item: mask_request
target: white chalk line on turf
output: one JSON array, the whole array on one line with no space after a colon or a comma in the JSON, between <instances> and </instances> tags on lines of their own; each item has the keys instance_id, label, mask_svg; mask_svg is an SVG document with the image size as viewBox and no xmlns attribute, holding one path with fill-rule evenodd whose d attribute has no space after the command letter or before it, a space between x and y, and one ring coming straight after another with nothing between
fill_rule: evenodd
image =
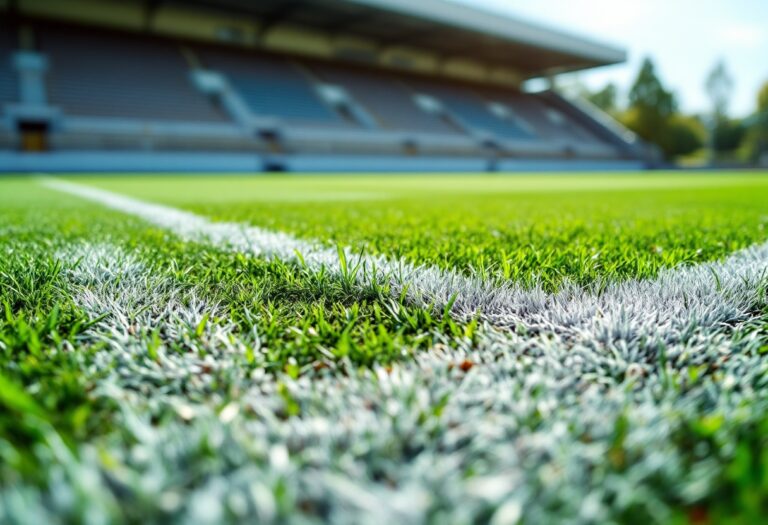
<instances>
[{"instance_id":1,"label":"white chalk line on turf","mask_svg":"<svg viewBox=\"0 0 768 525\"><path fill-rule=\"evenodd\" d=\"M75 303L97 321L79 336L81 342L105 344L105 348L96 353L90 360L91 371L102 377L105 370L110 373L101 379L103 388L126 392L137 392L143 397L148 390L169 395L185 391L198 400L207 392L217 373L236 369L236 361L246 354L246 346L258 354L258 337L254 334L242 334L234 323L220 319L227 318L222 307L209 301L200 290L181 285L168 276L159 274L133 254L110 244L77 243L59 251L55 256L63 264L62 273L68 284L68 289Z\"/></svg>"},{"instance_id":2,"label":"white chalk line on turf","mask_svg":"<svg viewBox=\"0 0 768 525\"><path fill-rule=\"evenodd\" d=\"M355 278L363 284L387 278L397 296L405 289L409 302L419 306L441 309L453 301L450 314L461 321L477 316L497 328L522 328L529 332L554 333L573 343L606 345L631 351L680 341L694 333L747 319L765 280L768 263L768 243L734 253L724 260L683 268L662 270L656 279L627 281L609 284L600 293L567 284L559 293L548 294L539 289L525 289L513 283L497 285L451 271L428 266L419 266L381 256L357 255L347 247L346 252L349 263L361 265ZM241 224L213 222L204 217L170 207L145 202L104 190L59 180L48 179L43 182L47 187L97 202L107 207L141 218L154 225L168 230L186 240L208 242L216 246L252 255L289 261L298 259L297 252L310 268L342 272L338 252L319 243L298 239L288 234Z\"/></svg>"},{"instance_id":3,"label":"white chalk line on turf","mask_svg":"<svg viewBox=\"0 0 768 525\"><path fill-rule=\"evenodd\" d=\"M710 414L745 417L745 407L762 406L768 395L764 387L768 358L759 351L763 340L724 333L722 326L712 325L669 346L665 364L581 344L558 333L522 335L483 328L475 342L451 339L403 364L339 374L312 370L297 379L284 375L250 374L237 359L237 337L223 320L212 318L205 334L228 333L223 354L215 337L205 336L181 353L169 348L199 323L204 312L218 313L218 308L143 263L140 258L113 246L83 244L58 252L74 299L93 316L108 315L85 336L104 339L110 344L93 365L101 393L129 402L125 432L131 432L130 452L110 448L111 471L132 488L155 487L141 498L161 506L164 494L181 491L179 472L196 471L195 457L202 442L218 443L215 455L202 457L207 479L186 498L178 498L176 511L214 524L226 514L233 494L251 501L253 488L276 478L293 493L329 508L331 521L422 523L436 507L473 517L494 514L498 523L515 523L523 513L537 522L553 522L565 516L576 524L609 521L612 505L649 505L662 523L670 519L664 503L647 498L648 490L664 479L691 499L702 493L718 471L707 468L692 472L672 438L677 430ZM215 366L233 373L227 378L240 394L221 411L214 410L219 400L206 397L207 384L192 381L205 365L193 345L214 356ZM623 445L632 461L621 479L611 475L609 452L619 417L629 419ZM158 426L151 423L152 415L171 405L185 422ZM159 359L147 349L148 331L164 327ZM268 487L256 502L261 522L280 521L263 502L271 491ZM82 454L84 472L100 472L102 454ZM286 398L302 408L298 415L282 418ZM610 491L620 482L623 493L638 496L615 503ZM377 481L368 472L386 463L387 478ZM668 388L668 374L682 381L682 389ZM198 500L207 502L204 514L194 505ZM458 366L465 359L473 364L467 371ZM227 457L214 469L213 459ZM690 370L699 370L697 379L691 379ZM233 470L231 457L242 462Z\"/></svg>"}]
</instances>

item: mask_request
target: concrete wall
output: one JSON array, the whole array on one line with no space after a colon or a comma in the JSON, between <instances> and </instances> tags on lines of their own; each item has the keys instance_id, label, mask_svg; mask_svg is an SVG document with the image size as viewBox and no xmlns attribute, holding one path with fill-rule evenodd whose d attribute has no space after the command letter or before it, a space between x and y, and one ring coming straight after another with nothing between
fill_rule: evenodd
<instances>
[{"instance_id":1,"label":"concrete wall","mask_svg":"<svg viewBox=\"0 0 768 525\"><path fill-rule=\"evenodd\" d=\"M334 53L334 46L329 36L320 32L304 30L293 26L285 25L276 27L263 36L263 44L265 48L312 56L327 57L332 57Z\"/></svg>"},{"instance_id":2,"label":"concrete wall","mask_svg":"<svg viewBox=\"0 0 768 525\"><path fill-rule=\"evenodd\" d=\"M442 72L449 76L461 79L466 79L480 81L488 80L490 75L488 67L468 59L458 57L456 58L450 58L445 61L442 66Z\"/></svg>"},{"instance_id":3,"label":"concrete wall","mask_svg":"<svg viewBox=\"0 0 768 525\"><path fill-rule=\"evenodd\" d=\"M21 173L68 172L74 173L119 172L258 172L262 170L262 158L249 154L205 153L113 152L83 152L21 153L0 151L0 172Z\"/></svg>"},{"instance_id":4,"label":"concrete wall","mask_svg":"<svg viewBox=\"0 0 768 525\"><path fill-rule=\"evenodd\" d=\"M643 163L636 161L537 160L510 159L494 163L485 158L412 157L361 155L299 155L263 157L255 154L233 153L173 153L151 152L60 152L32 154L9 151L0 151L0 173L80 172L209 172L213 173L232 172L251 173L262 172L267 165L279 166L288 172L345 173L400 172L483 172L487 171L512 172L583 171L630 171L644 169Z\"/></svg>"},{"instance_id":5,"label":"concrete wall","mask_svg":"<svg viewBox=\"0 0 768 525\"><path fill-rule=\"evenodd\" d=\"M487 170L489 163L485 158L460 158L420 157L374 156L365 155L357 156L329 155L295 155L282 159L286 170L292 172L364 173L369 172L482 172Z\"/></svg>"}]
</instances>

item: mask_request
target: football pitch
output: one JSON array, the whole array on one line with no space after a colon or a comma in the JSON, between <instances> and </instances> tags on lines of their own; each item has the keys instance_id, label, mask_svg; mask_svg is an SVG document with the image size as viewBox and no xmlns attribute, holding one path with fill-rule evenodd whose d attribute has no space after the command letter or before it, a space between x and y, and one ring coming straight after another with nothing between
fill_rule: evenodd
<instances>
[{"instance_id":1,"label":"football pitch","mask_svg":"<svg viewBox=\"0 0 768 525\"><path fill-rule=\"evenodd\" d=\"M0 523L531 523L757 523L768 513L768 172L589 175L122 176L0 177Z\"/></svg>"}]
</instances>

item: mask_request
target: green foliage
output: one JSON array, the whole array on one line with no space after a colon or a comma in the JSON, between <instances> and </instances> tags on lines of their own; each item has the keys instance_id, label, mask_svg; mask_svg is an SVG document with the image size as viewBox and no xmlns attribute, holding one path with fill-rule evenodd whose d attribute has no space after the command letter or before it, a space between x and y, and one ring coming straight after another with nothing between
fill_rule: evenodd
<instances>
[{"instance_id":1,"label":"green foliage","mask_svg":"<svg viewBox=\"0 0 768 525\"><path fill-rule=\"evenodd\" d=\"M727 119L727 108L733 89L734 83L728 71L724 61L720 60L714 67L707 77L705 84L706 90L712 102L712 117L717 121L721 121Z\"/></svg>"},{"instance_id":2,"label":"green foliage","mask_svg":"<svg viewBox=\"0 0 768 525\"><path fill-rule=\"evenodd\" d=\"M629 92L629 108L638 110L642 115L643 123L651 124L663 122L674 114L677 110L677 102L673 93L665 88L657 75L654 63L650 58L645 58L635 81ZM651 131L645 129L641 131Z\"/></svg>"},{"instance_id":3,"label":"green foliage","mask_svg":"<svg viewBox=\"0 0 768 525\"><path fill-rule=\"evenodd\" d=\"M724 118L717 121L714 128L713 147L716 152L732 152L740 148L747 134L748 129L741 120Z\"/></svg>"},{"instance_id":4,"label":"green foliage","mask_svg":"<svg viewBox=\"0 0 768 525\"><path fill-rule=\"evenodd\" d=\"M765 82L758 93L757 100L757 104L758 112L763 113L768 110L768 82Z\"/></svg>"},{"instance_id":5,"label":"green foliage","mask_svg":"<svg viewBox=\"0 0 768 525\"><path fill-rule=\"evenodd\" d=\"M610 114L615 114L618 110L618 89L616 85L612 83L608 83L605 87L593 93L588 94L586 98L593 104L602 110Z\"/></svg>"},{"instance_id":6,"label":"green foliage","mask_svg":"<svg viewBox=\"0 0 768 525\"><path fill-rule=\"evenodd\" d=\"M667 122L660 136L660 142L657 143L667 155L672 158L692 153L704 146L706 137L706 131L703 124L696 117L688 117L678 114L674 114Z\"/></svg>"},{"instance_id":7,"label":"green foliage","mask_svg":"<svg viewBox=\"0 0 768 525\"><path fill-rule=\"evenodd\" d=\"M657 116L649 119L648 114L638 108L632 108L623 115L623 123L630 129L642 136L646 140L655 144L663 151L666 158L671 159L692 153L701 148L705 144L706 131L703 125L698 119L677 114L673 114L663 118Z\"/></svg>"},{"instance_id":8,"label":"green foliage","mask_svg":"<svg viewBox=\"0 0 768 525\"><path fill-rule=\"evenodd\" d=\"M698 127L692 119L683 117L677 114L677 104L674 94L665 88L656 73L655 67L650 58L646 58L629 93L629 107L622 119L623 123L645 141L657 145L668 159L693 152L700 147L702 143Z\"/></svg>"},{"instance_id":9,"label":"green foliage","mask_svg":"<svg viewBox=\"0 0 768 525\"><path fill-rule=\"evenodd\" d=\"M754 118L753 124L747 134L747 148L753 161L762 161L768 154L768 82L766 82L759 91L757 98L757 111Z\"/></svg>"}]
</instances>

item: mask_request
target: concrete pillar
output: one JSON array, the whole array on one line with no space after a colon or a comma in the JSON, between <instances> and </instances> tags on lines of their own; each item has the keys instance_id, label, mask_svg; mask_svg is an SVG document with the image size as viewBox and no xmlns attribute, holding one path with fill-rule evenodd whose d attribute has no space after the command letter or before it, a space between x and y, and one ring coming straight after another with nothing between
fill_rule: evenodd
<instances>
[{"instance_id":1,"label":"concrete pillar","mask_svg":"<svg viewBox=\"0 0 768 525\"><path fill-rule=\"evenodd\" d=\"M47 94L46 90L45 77L48 67L48 61L46 57L40 53L29 51L19 51L14 54L14 63L17 73L19 92L19 102L25 106L47 106Z\"/></svg>"}]
</instances>

